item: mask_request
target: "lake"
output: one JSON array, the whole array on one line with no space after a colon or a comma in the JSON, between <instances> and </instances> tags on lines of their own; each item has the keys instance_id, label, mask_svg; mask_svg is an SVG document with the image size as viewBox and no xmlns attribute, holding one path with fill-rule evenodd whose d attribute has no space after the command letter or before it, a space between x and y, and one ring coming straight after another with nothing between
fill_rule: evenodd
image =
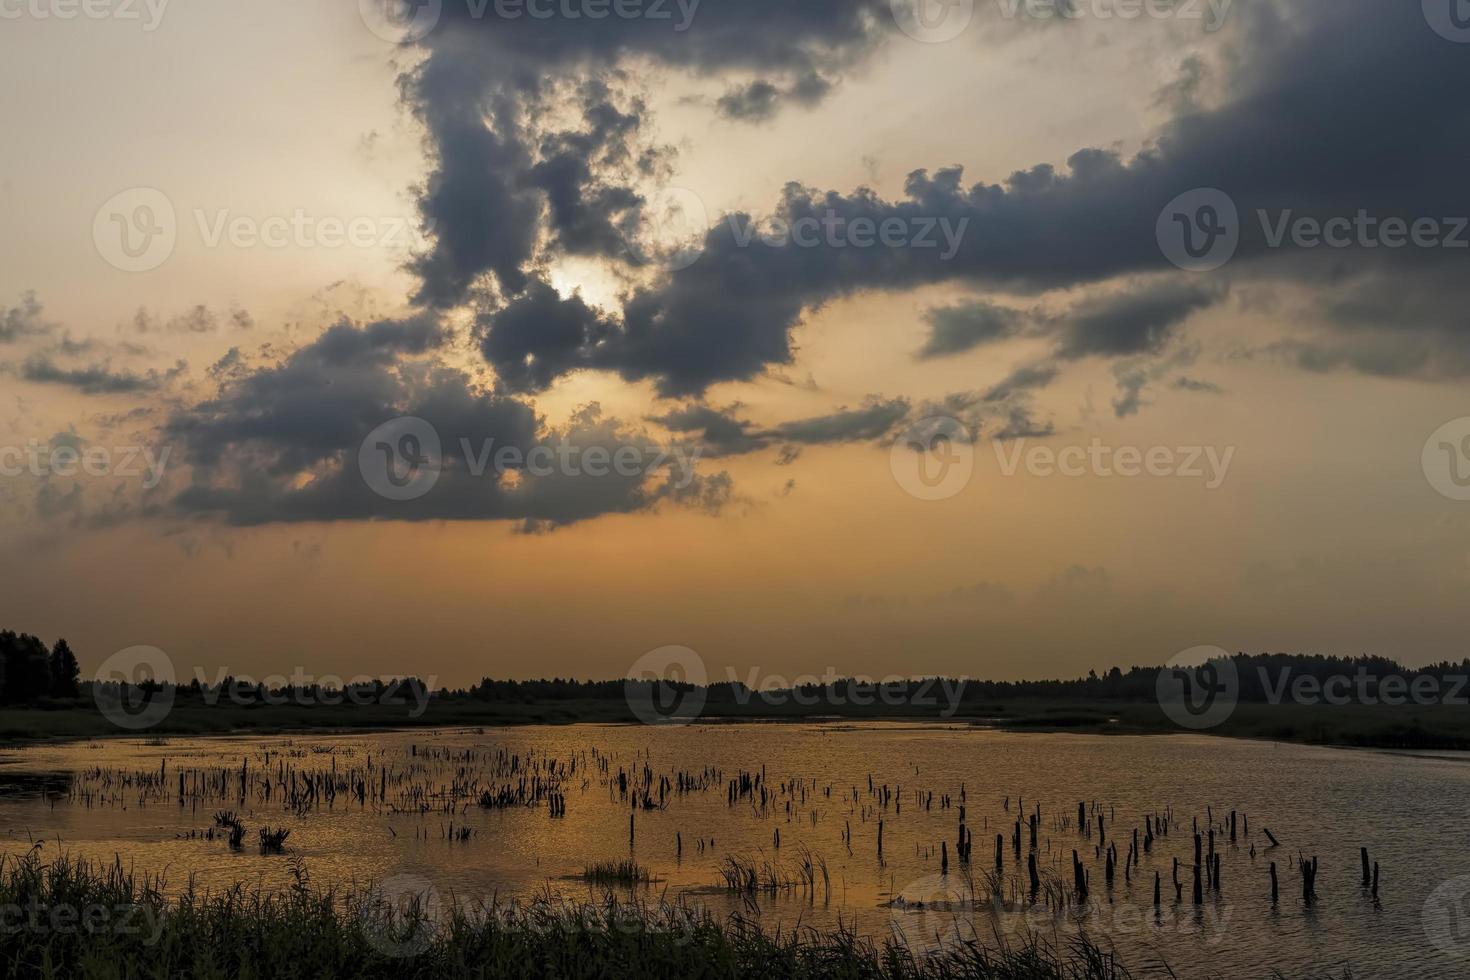
<instances>
[{"instance_id":1,"label":"lake","mask_svg":"<svg viewBox=\"0 0 1470 980\"><path fill-rule=\"evenodd\" d=\"M1000 732L961 726L831 723L427 730L343 735L107 740L0 749L0 845L6 853L66 854L163 874L170 889L287 888L303 866L314 883L429 894L439 905L556 894L587 900L605 891L580 879L591 863L632 859L656 879L633 892L756 917L767 927L848 925L871 937L896 937L921 948L959 936L1016 942L1029 933L1063 945L1081 932L1113 948L1134 975L1229 976L1462 975L1470 961L1470 876L1470 853L1458 837L1470 791L1470 766L1458 755L1415 756L1191 736L1134 737ZM1220 882L1192 901L1196 823L1206 852L1213 826ZM248 829L242 848L232 850L213 817L227 809ZM282 854L262 854L256 839L260 827L289 829ZM1317 859L1316 899L1304 903L1298 854ZM1381 866L1378 895L1361 885L1360 846ZM1034 814L1039 891L1033 903L1027 877ZM1076 901L1072 855L1075 849L1088 877L1088 898ZM1111 888L1096 825L1118 852ZM958 851L961 806L971 851L966 863ZM1136 865L1123 870L1136 830L1140 851ZM1276 862L1280 897L1271 902L1269 867ZM1000 875L995 874L996 835L1004 835ZM1161 878L1161 904L1154 910L1155 871ZM1078 827L1078 803L1085 803L1086 835ZM1172 882L1177 857L1182 901Z\"/></svg>"}]
</instances>

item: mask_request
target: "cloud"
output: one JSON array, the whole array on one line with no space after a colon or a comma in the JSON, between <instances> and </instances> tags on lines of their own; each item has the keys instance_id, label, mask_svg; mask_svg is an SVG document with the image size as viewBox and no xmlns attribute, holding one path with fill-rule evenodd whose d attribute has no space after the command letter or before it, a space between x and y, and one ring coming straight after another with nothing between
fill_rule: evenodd
<instances>
[{"instance_id":1,"label":"cloud","mask_svg":"<svg viewBox=\"0 0 1470 980\"><path fill-rule=\"evenodd\" d=\"M1220 394L1224 391L1219 385L1208 381L1179 375L1170 386L1177 390L1200 393Z\"/></svg>"},{"instance_id":2,"label":"cloud","mask_svg":"<svg viewBox=\"0 0 1470 980\"><path fill-rule=\"evenodd\" d=\"M1061 358L1138 356L1159 351L1185 317L1219 300L1234 279L1285 280L1340 298L1325 309L1329 324L1424 337L1423 348L1467 348L1462 309L1470 295L1459 252L1449 249L1359 247L1316 251L1276 247L1258 212L1317 220L1359 213L1410 218L1470 214L1470 189L1447 162L1470 155L1466 110L1449 93L1470 82L1470 61L1427 27L1418 9L1363 0L1238 3L1229 34L1221 34L1222 96L1207 108L1196 98L1171 100L1178 113L1130 158L1114 149L1081 147L1059 167L1044 162L999 181L966 183L961 167L913 172L900 199L888 200L862 187L848 194L789 184L767 218L794 221L930 223L959 232L954 249L774 245L742 235L753 216L731 215L708 228L698 262L634 290L601 330L564 363L613 372L630 381L651 380L664 397L698 395L718 382L747 381L793 361L790 333L806 315L837 298L868 290L901 290L945 281L1034 293L1141 278L1173 280L1078 309L1057 353ZM1207 186L1229 193L1241 214L1240 241L1233 263L1208 280L1173 268L1161 251L1155 225L1166 204L1182 193ZM765 27L753 27L749 51L731 52L702 32L677 49L623 27L612 33L631 40L547 37L551 61L572 50L599 63L641 53L715 73L757 64L763 50L787 70L798 70L821 32L797 33L773 47ZM935 319L921 357L940 357L1004 336L1008 326L979 307ZM1431 300L1407 300L1393 285L1406 274ZM870 40L862 31L836 30L859 50ZM1434 370L1417 357L1414 364L1384 364L1389 370ZM1418 314L1410 323L1394 315L1411 309Z\"/></svg>"},{"instance_id":3,"label":"cloud","mask_svg":"<svg viewBox=\"0 0 1470 980\"><path fill-rule=\"evenodd\" d=\"M797 459L802 445L824 445L881 440L909 415L910 406L906 398L886 399L873 394L857 409L842 408L826 415L793 420L762 428L736 416L743 406L737 404L721 410L697 402L648 418L672 432L698 435L705 455L714 457L747 454L781 444L778 465L788 465Z\"/></svg>"},{"instance_id":4,"label":"cloud","mask_svg":"<svg viewBox=\"0 0 1470 980\"><path fill-rule=\"evenodd\" d=\"M203 304L198 304L182 313L172 316L165 320L145 308L139 308L134 315L128 330L141 334L208 335L227 330L239 332L252 330L256 322L248 310L235 306L222 315L211 310Z\"/></svg>"},{"instance_id":5,"label":"cloud","mask_svg":"<svg viewBox=\"0 0 1470 980\"><path fill-rule=\"evenodd\" d=\"M787 87L782 88L766 79L759 79L729 91L716 101L717 112L724 118L746 122L763 122L775 117L785 102L793 102L800 105L811 106L821 101L833 87L830 81L813 71L803 75Z\"/></svg>"},{"instance_id":6,"label":"cloud","mask_svg":"<svg viewBox=\"0 0 1470 980\"><path fill-rule=\"evenodd\" d=\"M782 440L806 445L876 440L886 436L909 412L909 402L903 398L884 399L871 395L861 409L843 409L827 415L787 422L774 427L772 433Z\"/></svg>"},{"instance_id":7,"label":"cloud","mask_svg":"<svg viewBox=\"0 0 1470 980\"><path fill-rule=\"evenodd\" d=\"M1048 386L1060 374L1060 367L1054 363L1044 362L1017 367L1008 376L986 391L982 399L987 402L995 402L1007 400L1020 393Z\"/></svg>"},{"instance_id":8,"label":"cloud","mask_svg":"<svg viewBox=\"0 0 1470 980\"><path fill-rule=\"evenodd\" d=\"M1224 295L1224 289L1216 284L1167 280L1142 283L1115 294L1108 294L1083 301L1066 316L1057 356L1069 359L1091 356L1117 357L1159 352L1170 339L1175 328L1195 312L1213 305Z\"/></svg>"},{"instance_id":9,"label":"cloud","mask_svg":"<svg viewBox=\"0 0 1470 980\"><path fill-rule=\"evenodd\" d=\"M1020 311L977 300L957 305L932 309L925 313L924 318L930 327L929 336L917 355L918 359L932 359L965 352L980 346L1011 338L1020 332L1025 322L1025 316Z\"/></svg>"},{"instance_id":10,"label":"cloud","mask_svg":"<svg viewBox=\"0 0 1470 980\"><path fill-rule=\"evenodd\" d=\"M47 355L37 354L27 359L21 367L20 374L23 380L34 383L70 386L87 395L112 394L126 394L157 391L184 372L188 366L182 360L166 371L149 370L145 372L116 371L103 364L72 368L60 366Z\"/></svg>"},{"instance_id":11,"label":"cloud","mask_svg":"<svg viewBox=\"0 0 1470 980\"><path fill-rule=\"evenodd\" d=\"M526 402L478 386L466 373L446 365L438 354L449 336L428 316L358 325L342 322L279 361L254 370L224 372L218 397L173 412L164 433L182 446L192 479L173 499L174 513L222 519L236 525L315 521L378 520L500 520L541 531L604 515L649 510L663 502L715 513L734 497L728 476L696 473L693 459L664 453L642 432L603 415L596 405L585 406L560 427L547 426ZM417 500L393 501L376 494L358 468L364 439L382 424L405 415L425 420L438 435L442 451L422 462L439 473L435 486ZM637 466L601 467L604 475L559 465L542 468L529 466L530 454L539 447L558 454L566 446L579 460L596 451L608 459L623 450L634 452ZM500 466L496 454L509 449L522 463Z\"/></svg>"},{"instance_id":12,"label":"cloud","mask_svg":"<svg viewBox=\"0 0 1470 980\"><path fill-rule=\"evenodd\" d=\"M23 294L20 305L8 308L0 308L0 344L13 343L25 337L49 333L53 328L41 319L43 308L32 291Z\"/></svg>"}]
</instances>

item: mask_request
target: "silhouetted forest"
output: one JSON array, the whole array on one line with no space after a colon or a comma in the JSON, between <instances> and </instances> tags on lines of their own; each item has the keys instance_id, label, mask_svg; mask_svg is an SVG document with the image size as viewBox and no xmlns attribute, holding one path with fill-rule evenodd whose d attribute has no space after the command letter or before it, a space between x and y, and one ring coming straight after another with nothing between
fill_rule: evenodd
<instances>
[{"instance_id":1,"label":"silhouetted forest","mask_svg":"<svg viewBox=\"0 0 1470 980\"><path fill-rule=\"evenodd\" d=\"M356 703L389 703L396 698L429 696L441 700L515 704L584 701L623 701L629 684L624 678L595 681L570 679L500 680L487 677L468 688L430 690L420 678L409 677L352 684L346 688L272 687L227 676L214 685L194 678L175 686L176 697L213 704L224 693L232 704L271 703L283 697L305 704L321 703L325 694ZM1470 673L1470 659L1409 669L1388 658L1372 656L1344 657L1277 653L1233 655L1241 702L1266 702L1273 690L1279 699L1282 681L1309 677L1321 682L1338 676L1353 679L1350 695L1376 697L1379 683L1388 676L1410 686L1419 678L1434 678L1445 694L1470 697L1470 690L1454 690ZM0 704L65 708L83 698L92 682L81 682L78 660L64 638L49 648L38 636L0 630ZM1125 671L1118 667L1074 679L1012 681L964 680L961 705L1016 699L1147 702L1156 701L1159 666L1134 666ZM876 685L872 679L842 678L827 684L811 683L788 689L802 700L819 699L829 702L870 696ZM744 704L760 697L740 681L710 683L705 689L707 705ZM883 683L891 698L940 697L940 678L924 678ZM144 691L162 687L156 681L139 679L133 684ZM678 691L694 691L692 683L658 682ZM949 691L958 689L960 679L948 678Z\"/></svg>"},{"instance_id":2,"label":"silhouetted forest","mask_svg":"<svg viewBox=\"0 0 1470 980\"><path fill-rule=\"evenodd\" d=\"M33 635L4 630L0 632L0 704L30 704L46 699L74 698L78 696L80 671L78 662L65 639L60 639L49 649L43 641Z\"/></svg>"}]
</instances>

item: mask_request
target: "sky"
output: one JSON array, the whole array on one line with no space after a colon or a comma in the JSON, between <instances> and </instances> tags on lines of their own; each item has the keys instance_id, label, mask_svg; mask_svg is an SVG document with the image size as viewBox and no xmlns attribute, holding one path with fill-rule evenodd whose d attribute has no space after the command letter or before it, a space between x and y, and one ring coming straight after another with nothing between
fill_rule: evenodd
<instances>
[{"instance_id":1,"label":"sky","mask_svg":"<svg viewBox=\"0 0 1470 980\"><path fill-rule=\"evenodd\" d=\"M622 677L646 652L675 644L697 651L714 679L838 674L1045 677L1163 662L1189 647L1386 655L1414 664L1463 657L1470 564L1469 110L1470 36L1449 0L804 0L365 0L355 3L0 0L0 215L0 625L70 642L86 671L135 644L164 649L183 673L432 674L451 686L489 677Z\"/></svg>"}]
</instances>

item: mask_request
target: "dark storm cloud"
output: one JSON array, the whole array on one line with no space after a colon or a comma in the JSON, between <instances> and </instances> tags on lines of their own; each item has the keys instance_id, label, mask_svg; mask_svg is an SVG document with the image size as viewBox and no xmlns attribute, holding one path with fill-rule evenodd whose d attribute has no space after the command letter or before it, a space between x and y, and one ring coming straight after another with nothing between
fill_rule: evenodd
<instances>
[{"instance_id":1,"label":"dark storm cloud","mask_svg":"<svg viewBox=\"0 0 1470 980\"><path fill-rule=\"evenodd\" d=\"M43 308L34 293L28 292L22 296L19 305L8 308L0 308L0 344L13 343L25 337L48 333L53 328L41 319Z\"/></svg>"},{"instance_id":2,"label":"dark storm cloud","mask_svg":"<svg viewBox=\"0 0 1470 980\"><path fill-rule=\"evenodd\" d=\"M1353 296L1326 311L1339 324L1438 334L1445 344L1464 347L1465 253L1448 249L1352 247L1328 252L1274 247L1257 211L1318 219L1367 213L1408 218L1470 215L1470 190L1454 162L1470 158L1470 110L1451 93L1465 90L1470 71L1463 49L1430 31L1416 5L1359 0L1305 0L1237 4L1233 45L1216 64L1231 66L1226 99L1215 109L1186 107L1131 159L1113 150L1086 148L1073 154L1062 169L1044 163L997 183L965 183L960 167L911 174L902 199L889 201L865 189L843 194L789 185L771 216L787 221L827 219L849 228L855 220L941 223L964 232L948 257L942 249L774 245L742 235L748 215L717 221L707 232L700 261L631 294L618 325L563 363L612 371L631 381L652 379L663 396L697 395L716 382L748 380L792 360L790 332L811 309L858 291L903 289L946 280L1023 291L1069 288L1125 276L1162 273L1180 280L1173 293L1157 288L1144 304L1085 311L1059 351L1063 357L1136 355L1158 349L1181 318L1224 294L1173 268L1161 253L1154 227L1165 204L1185 191L1212 186L1228 192L1240 210L1241 237L1235 260L1213 280L1262 276ZM931 357L987 340L996 325L947 323L923 349ZM1439 298L1412 323L1392 318L1405 302L1392 285L1404 272ZM692 42L669 59L708 59L708 70L759 60L764 49L761 34L750 53L736 56ZM606 57L616 44L593 46L581 35L571 49Z\"/></svg>"},{"instance_id":3,"label":"dark storm cloud","mask_svg":"<svg viewBox=\"0 0 1470 980\"><path fill-rule=\"evenodd\" d=\"M706 455L714 457L745 454L766 448L770 442L755 431L753 424L736 416L741 406L735 405L723 410L700 404L693 404L677 408L663 415L649 417L649 421L655 422L672 432L684 435L697 435Z\"/></svg>"},{"instance_id":4,"label":"dark storm cloud","mask_svg":"<svg viewBox=\"0 0 1470 980\"><path fill-rule=\"evenodd\" d=\"M580 368L591 366L591 353L613 329L613 324L576 295L563 299L545 280L532 280L526 291L506 306L480 318L481 351L506 387L516 392L535 392L543 390L559 377Z\"/></svg>"},{"instance_id":5,"label":"dark storm cloud","mask_svg":"<svg viewBox=\"0 0 1470 980\"><path fill-rule=\"evenodd\" d=\"M774 116L777 110L780 91L767 80L758 80L724 95L718 100L717 107L720 114L727 118L748 121L763 121Z\"/></svg>"},{"instance_id":6,"label":"dark storm cloud","mask_svg":"<svg viewBox=\"0 0 1470 980\"><path fill-rule=\"evenodd\" d=\"M1194 313L1215 304L1224 293L1218 286L1192 281L1165 281L1136 286L1118 294L1111 294L1087 300L1075 307L1067 317L1057 356L1070 359L1090 356L1115 357L1157 352L1168 342L1175 328Z\"/></svg>"},{"instance_id":7,"label":"dark storm cloud","mask_svg":"<svg viewBox=\"0 0 1470 980\"><path fill-rule=\"evenodd\" d=\"M781 443L782 465L795 461L800 445L840 444L862 441L877 441L888 435L909 413L910 405L906 399L885 399L875 395L867 398L859 409L842 408L826 415L794 420L763 428L738 417L741 405L718 409L701 404L690 404L649 419L672 432L697 435L707 456L727 456L756 452Z\"/></svg>"},{"instance_id":8,"label":"dark storm cloud","mask_svg":"<svg viewBox=\"0 0 1470 980\"><path fill-rule=\"evenodd\" d=\"M1170 386L1177 390L1199 393L1219 394L1223 393L1223 389L1217 384L1205 380L1197 379L1186 376L1178 376Z\"/></svg>"},{"instance_id":9,"label":"dark storm cloud","mask_svg":"<svg viewBox=\"0 0 1470 980\"><path fill-rule=\"evenodd\" d=\"M152 369L142 373L116 370L101 364L78 367L62 367L46 354L37 354L27 359L21 366L20 377L31 383L70 386L87 395L122 394L157 391L184 372L186 365L181 361L163 373Z\"/></svg>"},{"instance_id":10,"label":"dark storm cloud","mask_svg":"<svg viewBox=\"0 0 1470 980\"><path fill-rule=\"evenodd\" d=\"M637 143L645 108L640 99L631 99L627 111L619 108L608 84L600 79L583 83L575 98L581 104L583 128L548 133L540 140L539 161L530 169L528 185L545 193L546 219L553 237L552 245L567 255L625 256L630 230L645 200L627 180L655 173L668 150Z\"/></svg>"},{"instance_id":11,"label":"dark storm cloud","mask_svg":"<svg viewBox=\"0 0 1470 980\"><path fill-rule=\"evenodd\" d=\"M1054 363L1038 363L1018 367L1005 378L987 390L983 397L985 402L995 402L1007 400L1018 393L1046 387L1060 374L1060 367Z\"/></svg>"},{"instance_id":12,"label":"dark storm cloud","mask_svg":"<svg viewBox=\"0 0 1470 980\"><path fill-rule=\"evenodd\" d=\"M529 404L479 387L463 372L446 366L434 352L448 339L430 317L357 326L343 322L278 362L253 371L225 370L218 397L173 413L164 433L182 445L193 483L175 496L174 510L249 525L278 522L361 520L506 520L543 530L607 514L647 510L662 502L715 511L733 496L727 476L695 474L692 460L660 460L650 450L656 445L644 435L588 405L560 428L546 427ZM438 435L442 453L428 461L441 475L431 491L416 500L392 501L374 493L358 466L363 441L381 425L403 415L424 419ZM563 445L612 455L625 448L637 451L639 473L604 468L605 476L553 466L548 473L526 465L504 468L490 464L498 451L510 449L526 461L535 448Z\"/></svg>"},{"instance_id":13,"label":"dark storm cloud","mask_svg":"<svg viewBox=\"0 0 1470 980\"><path fill-rule=\"evenodd\" d=\"M831 91L832 83L815 72L808 72L784 89L766 79L759 79L731 90L717 100L716 109L719 114L728 119L746 122L763 122L775 117L787 102L810 106L820 102Z\"/></svg>"},{"instance_id":14,"label":"dark storm cloud","mask_svg":"<svg viewBox=\"0 0 1470 980\"><path fill-rule=\"evenodd\" d=\"M908 413L909 403L903 399L885 400L873 397L860 409L844 409L827 415L783 423L773 428L773 433L782 440L803 444L825 444L879 439L888 434Z\"/></svg>"},{"instance_id":15,"label":"dark storm cloud","mask_svg":"<svg viewBox=\"0 0 1470 980\"><path fill-rule=\"evenodd\" d=\"M641 202L626 183L580 165L578 151L633 140L641 120L638 111L622 114L612 132L593 123L578 136L544 140L537 122L560 80L577 77L594 86L604 85L624 62L638 58L713 77L732 69L773 73L793 79L783 96L811 104L827 90L824 74L851 64L877 41L888 13L888 0L705 0L701 3L659 5L668 16L585 18L500 16L493 6L467 0L447 0L438 25L420 43L429 57L402 80L405 97L426 127L435 163L419 202L424 222L433 246L413 264L422 279L420 301L441 307L461 302L480 275L491 273L500 288L518 292L525 283L525 266L536 251L543 210L548 208L559 243L570 250L615 255L620 244L610 234L618 224L637 223Z\"/></svg>"},{"instance_id":16,"label":"dark storm cloud","mask_svg":"<svg viewBox=\"0 0 1470 980\"><path fill-rule=\"evenodd\" d=\"M917 355L921 359L932 359L964 352L986 344L1016 336L1024 326L1024 317L1022 312L983 301L973 301L959 305L933 309L927 312L924 318L930 327L928 339Z\"/></svg>"}]
</instances>

